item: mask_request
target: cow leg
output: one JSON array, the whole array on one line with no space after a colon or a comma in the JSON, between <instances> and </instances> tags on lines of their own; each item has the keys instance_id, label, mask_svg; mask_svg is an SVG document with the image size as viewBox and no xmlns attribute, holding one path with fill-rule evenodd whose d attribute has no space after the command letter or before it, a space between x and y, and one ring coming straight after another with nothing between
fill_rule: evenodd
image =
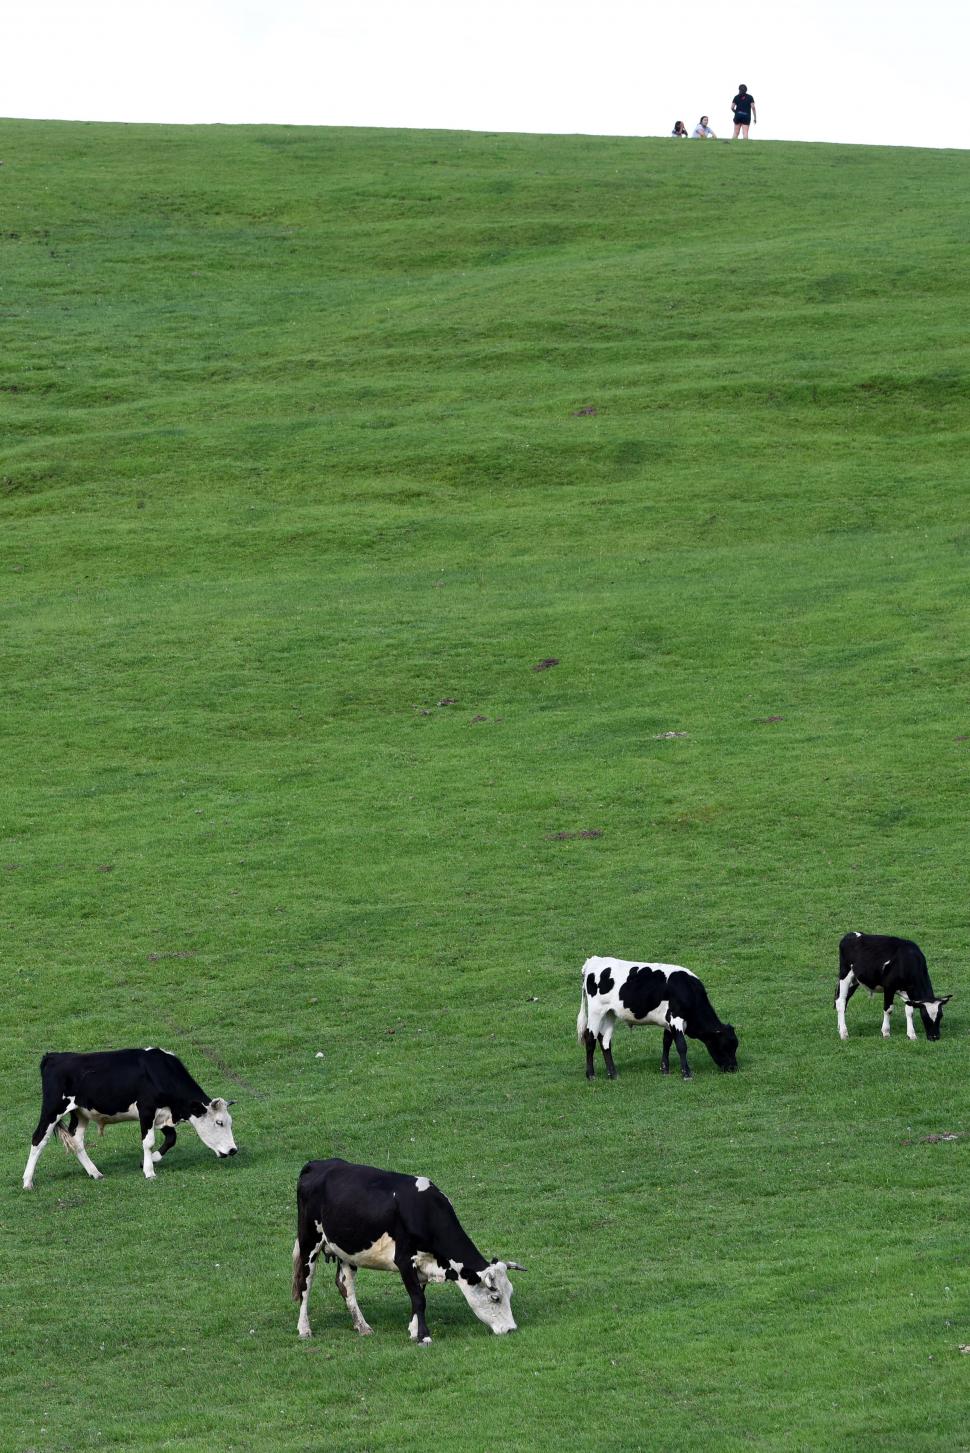
<instances>
[{"instance_id":1,"label":"cow leg","mask_svg":"<svg viewBox=\"0 0 970 1453\"><path fill-rule=\"evenodd\" d=\"M153 1159L153 1149L155 1141L155 1130L154 1126L155 1112L154 1107L149 1108L140 1108L139 1118L142 1137L143 1165L143 1173L146 1179L155 1179L155 1173Z\"/></svg>"},{"instance_id":2,"label":"cow leg","mask_svg":"<svg viewBox=\"0 0 970 1453\"><path fill-rule=\"evenodd\" d=\"M674 1022L671 1027L674 1042L679 1056L683 1080L688 1080L692 1078L692 1072L688 1063L687 1046L682 1024Z\"/></svg>"},{"instance_id":3,"label":"cow leg","mask_svg":"<svg viewBox=\"0 0 970 1453\"><path fill-rule=\"evenodd\" d=\"M364 1318L357 1303L355 1289L356 1283L357 1267L347 1262L338 1261L336 1276L336 1283L338 1290L345 1300L355 1329L359 1335L370 1335L373 1331Z\"/></svg>"},{"instance_id":4,"label":"cow leg","mask_svg":"<svg viewBox=\"0 0 970 1453\"><path fill-rule=\"evenodd\" d=\"M839 1037L843 1040L848 1039L848 1031L845 1016L845 1010L848 1002L858 987L858 981L850 969L838 982L835 1003Z\"/></svg>"},{"instance_id":5,"label":"cow leg","mask_svg":"<svg viewBox=\"0 0 970 1453\"><path fill-rule=\"evenodd\" d=\"M673 1034L669 1028L665 1027L663 1034L663 1039L661 1063L661 1070L664 1075L669 1075L669 1052L674 1039Z\"/></svg>"},{"instance_id":6,"label":"cow leg","mask_svg":"<svg viewBox=\"0 0 970 1453\"><path fill-rule=\"evenodd\" d=\"M595 1065L594 1058L596 1042L596 1037L588 1028L584 1033L583 1037L586 1051L586 1076L589 1080L595 1077Z\"/></svg>"},{"instance_id":7,"label":"cow leg","mask_svg":"<svg viewBox=\"0 0 970 1453\"><path fill-rule=\"evenodd\" d=\"M312 1335L308 1314L308 1301L318 1257L323 1245L323 1236L309 1252L305 1253L299 1236L294 1246L293 1258L295 1271L294 1282L294 1298L300 1302L300 1311L298 1321L298 1333L301 1338L308 1338Z\"/></svg>"},{"instance_id":8,"label":"cow leg","mask_svg":"<svg viewBox=\"0 0 970 1453\"><path fill-rule=\"evenodd\" d=\"M431 1338L425 1318L426 1301L424 1287L411 1259L413 1252L398 1239L394 1259L411 1300L413 1314L408 1326L409 1336L420 1345L430 1345Z\"/></svg>"},{"instance_id":9,"label":"cow leg","mask_svg":"<svg viewBox=\"0 0 970 1453\"><path fill-rule=\"evenodd\" d=\"M906 1031L908 1039L912 1040L916 1040L917 1036L914 1024L914 1007L908 1002L904 1001L904 1006L906 1017Z\"/></svg>"},{"instance_id":10,"label":"cow leg","mask_svg":"<svg viewBox=\"0 0 970 1453\"><path fill-rule=\"evenodd\" d=\"M62 1116L75 1108L74 1099L59 1092L55 1093L50 1090L45 1090L42 1101L42 1111L32 1139L30 1150L22 1181L24 1189L33 1189L33 1174L39 1158L58 1126Z\"/></svg>"},{"instance_id":11,"label":"cow leg","mask_svg":"<svg viewBox=\"0 0 970 1453\"><path fill-rule=\"evenodd\" d=\"M612 1056L611 1047L612 1036L615 1025L615 1016L610 1012L604 1019L599 1037L600 1044L607 1072L608 1078L615 1079L619 1076Z\"/></svg>"},{"instance_id":12,"label":"cow leg","mask_svg":"<svg viewBox=\"0 0 970 1453\"><path fill-rule=\"evenodd\" d=\"M42 1118L37 1130L32 1138L32 1144L28 1159L23 1176L23 1188L28 1190L33 1189L33 1175L37 1162L59 1123L59 1115L45 1125Z\"/></svg>"},{"instance_id":13,"label":"cow leg","mask_svg":"<svg viewBox=\"0 0 970 1453\"><path fill-rule=\"evenodd\" d=\"M174 1147L177 1139L177 1135L175 1130L171 1125L167 1125L162 1128L163 1143L160 1150L153 1151L152 1156L153 1163L158 1163L166 1153Z\"/></svg>"},{"instance_id":14,"label":"cow leg","mask_svg":"<svg viewBox=\"0 0 970 1453\"><path fill-rule=\"evenodd\" d=\"M73 1135L67 1143L73 1151L82 1167L94 1181L104 1177L91 1160L85 1149L84 1141L89 1122L86 1117L80 1116L77 1120L76 1128Z\"/></svg>"},{"instance_id":15,"label":"cow leg","mask_svg":"<svg viewBox=\"0 0 970 1453\"><path fill-rule=\"evenodd\" d=\"M881 1032L883 1037L889 1039L891 1032L891 1016L893 1008L894 992L888 989L884 991L884 1011Z\"/></svg>"}]
</instances>

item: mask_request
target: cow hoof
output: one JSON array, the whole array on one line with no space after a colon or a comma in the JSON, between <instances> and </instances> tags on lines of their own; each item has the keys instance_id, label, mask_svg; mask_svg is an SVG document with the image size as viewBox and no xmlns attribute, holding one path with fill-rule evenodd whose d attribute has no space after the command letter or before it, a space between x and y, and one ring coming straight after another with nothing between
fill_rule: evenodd
<instances>
[{"instance_id":1,"label":"cow hoof","mask_svg":"<svg viewBox=\"0 0 970 1453\"><path fill-rule=\"evenodd\" d=\"M693 1079L693 1074L689 1071L685 1071L682 1075L683 1081L689 1081Z\"/></svg>"},{"instance_id":2,"label":"cow hoof","mask_svg":"<svg viewBox=\"0 0 970 1453\"><path fill-rule=\"evenodd\" d=\"M367 1323L361 1325L356 1328L359 1336L368 1336L373 1334L373 1330Z\"/></svg>"},{"instance_id":3,"label":"cow hoof","mask_svg":"<svg viewBox=\"0 0 970 1453\"><path fill-rule=\"evenodd\" d=\"M608 1072L608 1079L612 1080L616 1080L618 1077L618 1073L615 1069Z\"/></svg>"},{"instance_id":4,"label":"cow hoof","mask_svg":"<svg viewBox=\"0 0 970 1453\"><path fill-rule=\"evenodd\" d=\"M103 1173L97 1171L88 1174L92 1180L98 1181L104 1178Z\"/></svg>"},{"instance_id":5,"label":"cow hoof","mask_svg":"<svg viewBox=\"0 0 970 1453\"><path fill-rule=\"evenodd\" d=\"M595 1077L595 1072L591 1071L587 1071L586 1076L587 1080L593 1080Z\"/></svg>"},{"instance_id":6,"label":"cow hoof","mask_svg":"<svg viewBox=\"0 0 970 1453\"><path fill-rule=\"evenodd\" d=\"M839 1036L842 1041L848 1040L849 1035L847 1030L839 1030Z\"/></svg>"},{"instance_id":7,"label":"cow hoof","mask_svg":"<svg viewBox=\"0 0 970 1453\"><path fill-rule=\"evenodd\" d=\"M301 1340L305 1340L310 1339L312 1335L311 1329L309 1327L305 1329L298 1329L298 1334Z\"/></svg>"},{"instance_id":8,"label":"cow hoof","mask_svg":"<svg viewBox=\"0 0 970 1453\"><path fill-rule=\"evenodd\" d=\"M430 1336L418 1340L417 1345L424 1347L430 1346L432 1340Z\"/></svg>"},{"instance_id":9,"label":"cow hoof","mask_svg":"<svg viewBox=\"0 0 970 1453\"><path fill-rule=\"evenodd\" d=\"M29 1191L33 1190L33 1182L23 1181L23 1189Z\"/></svg>"},{"instance_id":10,"label":"cow hoof","mask_svg":"<svg viewBox=\"0 0 970 1453\"><path fill-rule=\"evenodd\" d=\"M669 1064L661 1064L661 1071L662 1075L668 1076L670 1072Z\"/></svg>"}]
</instances>

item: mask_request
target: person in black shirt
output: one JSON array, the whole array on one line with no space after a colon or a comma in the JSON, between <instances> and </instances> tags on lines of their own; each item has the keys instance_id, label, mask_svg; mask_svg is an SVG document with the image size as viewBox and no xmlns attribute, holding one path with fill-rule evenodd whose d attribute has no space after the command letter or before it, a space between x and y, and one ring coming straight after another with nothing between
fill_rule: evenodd
<instances>
[{"instance_id":1,"label":"person in black shirt","mask_svg":"<svg viewBox=\"0 0 970 1453\"><path fill-rule=\"evenodd\" d=\"M734 115L734 140L743 132L744 139L749 139L749 126L753 120L756 124L757 119L756 110L753 96L748 91L746 85L741 84L738 89L738 93L733 99L731 104Z\"/></svg>"}]
</instances>

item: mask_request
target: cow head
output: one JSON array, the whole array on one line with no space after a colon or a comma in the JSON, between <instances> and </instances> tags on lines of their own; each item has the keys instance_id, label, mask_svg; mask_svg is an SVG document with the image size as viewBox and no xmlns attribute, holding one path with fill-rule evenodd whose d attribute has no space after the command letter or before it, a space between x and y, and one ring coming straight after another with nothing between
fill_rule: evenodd
<instances>
[{"instance_id":1,"label":"cow head","mask_svg":"<svg viewBox=\"0 0 970 1453\"><path fill-rule=\"evenodd\" d=\"M948 995L941 998L921 1001L913 1000L907 1001L914 1007L918 1008L924 1027L927 1039L931 1041L939 1040L943 1015L943 1006L948 1003L952 995Z\"/></svg>"},{"instance_id":2,"label":"cow head","mask_svg":"<svg viewBox=\"0 0 970 1453\"><path fill-rule=\"evenodd\" d=\"M458 1284L474 1314L496 1334L501 1335L516 1330L516 1324L512 1316L510 1304L513 1288L507 1273L508 1266L516 1267L517 1263L494 1260L479 1273L463 1269L458 1278Z\"/></svg>"},{"instance_id":3,"label":"cow head","mask_svg":"<svg viewBox=\"0 0 970 1453\"><path fill-rule=\"evenodd\" d=\"M716 1065L724 1072L736 1072L738 1067L737 1060L737 1053L739 1042L733 1026L729 1024L722 1024L718 1029L703 1037L705 1045Z\"/></svg>"},{"instance_id":4,"label":"cow head","mask_svg":"<svg viewBox=\"0 0 970 1453\"><path fill-rule=\"evenodd\" d=\"M229 1107L233 1102L217 1097L206 1104L199 1102L192 1105L189 1117L190 1122L204 1144L214 1152L218 1157L223 1158L236 1154L237 1149L232 1130L232 1118L229 1112Z\"/></svg>"}]
</instances>

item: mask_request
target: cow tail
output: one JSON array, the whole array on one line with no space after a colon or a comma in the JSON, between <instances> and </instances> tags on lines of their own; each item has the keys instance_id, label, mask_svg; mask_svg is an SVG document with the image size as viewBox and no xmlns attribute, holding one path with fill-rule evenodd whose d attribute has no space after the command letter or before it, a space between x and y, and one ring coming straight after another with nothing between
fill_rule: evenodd
<instances>
[{"instance_id":1,"label":"cow tail","mask_svg":"<svg viewBox=\"0 0 970 1453\"><path fill-rule=\"evenodd\" d=\"M588 1025L588 997L584 980L581 991L581 1001L580 1008L577 1020L577 1037L580 1044L584 1044L584 1037L587 1031Z\"/></svg>"},{"instance_id":2,"label":"cow tail","mask_svg":"<svg viewBox=\"0 0 970 1453\"><path fill-rule=\"evenodd\" d=\"M56 1127L56 1133L61 1142L66 1154L70 1154L74 1153L73 1139L65 1126L59 1121Z\"/></svg>"},{"instance_id":3,"label":"cow tail","mask_svg":"<svg viewBox=\"0 0 970 1453\"><path fill-rule=\"evenodd\" d=\"M299 1303L302 1298L305 1282L305 1278L302 1273L302 1259L300 1247L300 1239L297 1235L293 1250L293 1270L292 1297L295 1302Z\"/></svg>"}]
</instances>

